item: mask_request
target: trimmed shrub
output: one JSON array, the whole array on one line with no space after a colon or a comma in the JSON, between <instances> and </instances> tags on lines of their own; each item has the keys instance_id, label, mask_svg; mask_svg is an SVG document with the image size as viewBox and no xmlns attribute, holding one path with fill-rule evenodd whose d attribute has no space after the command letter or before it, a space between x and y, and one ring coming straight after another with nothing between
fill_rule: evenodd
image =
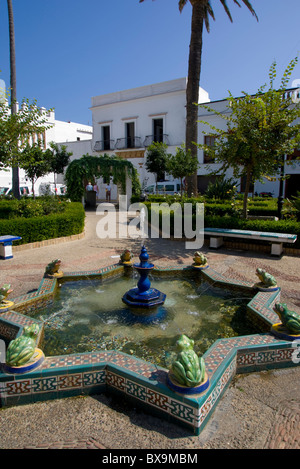
<instances>
[{"instance_id":1,"label":"trimmed shrub","mask_svg":"<svg viewBox=\"0 0 300 469\"><path fill-rule=\"evenodd\" d=\"M10 219L14 218L23 217L27 218L36 217L46 215L53 213L59 213L64 211L67 203L64 199L52 196L42 196L35 199L28 197L23 197L19 200L15 199L8 200L6 199L0 199L0 219Z\"/></svg>"},{"instance_id":2,"label":"trimmed shrub","mask_svg":"<svg viewBox=\"0 0 300 469\"><path fill-rule=\"evenodd\" d=\"M65 210L60 213L53 213L49 215L26 218L22 217L0 220L0 235L12 235L21 236L22 240L14 244L24 244L77 234L82 232L84 228L85 212L82 203L70 203L66 203Z\"/></svg>"},{"instance_id":3,"label":"trimmed shrub","mask_svg":"<svg viewBox=\"0 0 300 469\"><path fill-rule=\"evenodd\" d=\"M288 246L291 247L300 248L300 223L293 219L287 220L248 220L242 219L236 216L230 216L227 214L222 215L210 214L205 213L204 226L207 227L232 229L232 228L256 231L275 232L293 234L297 235L297 240L295 244ZM173 235L174 231L174 214L171 210L170 215L170 234ZM145 205L148 211L148 219L151 223L151 203L146 201ZM195 214L193 217L193 230L196 227ZM160 210L159 221L160 219L160 229L162 222L162 214ZM182 228L182 233L184 233L184 224ZM153 206L152 210L156 210Z\"/></svg>"}]
</instances>

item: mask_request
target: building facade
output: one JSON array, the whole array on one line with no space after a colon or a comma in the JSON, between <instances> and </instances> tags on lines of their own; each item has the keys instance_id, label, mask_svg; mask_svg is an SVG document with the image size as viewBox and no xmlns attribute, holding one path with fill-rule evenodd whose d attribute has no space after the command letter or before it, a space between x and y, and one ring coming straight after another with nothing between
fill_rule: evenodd
<instances>
[{"instance_id":1,"label":"building facade","mask_svg":"<svg viewBox=\"0 0 300 469\"><path fill-rule=\"evenodd\" d=\"M167 144L169 153L174 154L176 150L185 140L186 112L186 92L187 78L178 79L103 95L91 97L92 126L92 136L91 140L64 142L73 154L72 159L76 159L86 154L99 156L103 154L114 155L128 159L137 168L142 188L155 183L155 176L147 171L145 166L147 149L153 141L163 142ZM213 144L209 136L210 128L200 121L206 121L216 127L225 129L226 122L215 113L209 112L199 105L198 122L198 143ZM209 173L218 169L218 165L209 160L202 150L198 148L198 193L204 193L209 183L214 181L217 176L210 176ZM293 165L285 164L285 174L288 176L284 183L284 196L289 197L300 189L300 162L294 161ZM279 192L279 180L269 180L265 178L262 182L256 181L252 188L253 194L259 194L265 192L277 197ZM222 114L230 112L225 99L211 102L208 93L200 87L199 92L199 104L207 105ZM104 181L98 180L100 198L104 198ZM239 193L244 191L244 180L238 180L237 186ZM293 160L300 155L300 151L296 150L293 155L288 155L287 160ZM287 91L299 96L299 88L294 88ZM117 191L113 186L112 199L116 199ZM229 169L225 177L230 178L234 175ZM166 180L173 180L170 176L166 174Z\"/></svg>"},{"instance_id":2,"label":"building facade","mask_svg":"<svg viewBox=\"0 0 300 469\"><path fill-rule=\"evenodd\" d=\"M91 141L93 132L92 126L79 124L74 122L66 122L55 119L55 111L51 111L47 112L45 108L40 108L46 113L47 119L47 124L51 125L51 128L47 129L42 135L32 137L32 143L38 140L41 140L44 149L50 148L49 147L50 142L61 143L66 145L70 142L74 142L78 143L82 141ZM11 187L12 183L12 172L10 168L0 171L0 187ZM51 173L38 179L35 185L36 193L38 193L37 189L41 183L54 183L54 174ZM19 174L20 186L29 185L24 171L20 169ZM61 182L64 179L60 178Z\"/></svg>"}]
</instances>

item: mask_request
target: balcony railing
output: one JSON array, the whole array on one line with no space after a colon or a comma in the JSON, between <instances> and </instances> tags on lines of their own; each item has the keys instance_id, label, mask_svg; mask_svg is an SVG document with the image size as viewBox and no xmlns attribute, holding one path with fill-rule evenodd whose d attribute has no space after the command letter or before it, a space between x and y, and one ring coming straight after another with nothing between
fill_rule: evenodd
<instances>
[{"instance_id":1,"label":"balcony railing","mask_svg":"<svg viewBox=\"0 0 300 469\"><path fill-rule=\"evenodd\" d=\"M164 143L169 146L170 144L169 140L168 135L164 134L159 138L157 136L151 135L146 136L144 141L143 143L144 147L148 147L149 146L154 142L159 142Z\"/></svg>"},{"instance_id":2,"label":"balcony railing","mask_svg":"<svg viewBox=\"0 0 300 469\"><path fill-rule=\"evenodd\" d=\"M128 137L126 138L121 138L117 139L115 147L115 149L121 150L121 149L140 148L142 147L141 137Z\"/></svg>"},{"instance_id":3,"label":"balcony railing","mask_svg":"<svg viewBox=\"0 0 300 469\"><path fill-rule=\"evenodd\" d=\"M94 151L98 151L113 150L114 148L114 140L103 140L99 141L96 141L94 147Z\"/></svg>"},{"instance_id":4,"label":"balcony railing","mask_svg":"<svg viewBox=\"0 0 300 469\"><path fill-rule=\"evenodd\" d=\"M134 137L118 138L116 141L112 140L100 140L95 142L93 151L98 152L109 150L118 150L127 149L148 147L150 145L154 142L160 142L164 143L169 146L170 142L167 134L163 134L160 139L153 135L149 135L145 137L144 141L139 137Z\"/></svg>"}]
</instances>

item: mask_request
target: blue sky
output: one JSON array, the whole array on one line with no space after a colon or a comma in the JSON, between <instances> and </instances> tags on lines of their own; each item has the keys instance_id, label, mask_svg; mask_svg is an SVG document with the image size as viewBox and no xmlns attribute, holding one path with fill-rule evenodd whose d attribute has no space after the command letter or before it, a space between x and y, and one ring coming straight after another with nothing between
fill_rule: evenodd
<instances>
[{"instance_id":1,"label":"blue sky","mask_svg":"<svg viewBox=\"0 0 300 469\"><path fill-rule=\"evenodd\" d=\"M187 4L180 15L177 0L146 0L141 4L135 0L13 0L15 26L17 73L17 93L19 102L25 97L31 100L36 99L39 106L55 109L57 119L88 124L92 123L90 107L93 96L187 76L191 13L191 5ZM300 14L300 0L251 0L259 19L258 23L246 7L238 8L232 0L227 1L233 17L233 24L229 21L219 0L211 0L216 19L211 21L211 29L209 35L205 32L202 58L201 85L209 94L212 101L228 97L228 90L237 97L244 91L254 94L260 86L268 81L268 71L272 62L276 60L279 80L288 63L300 52L299 18ZM7 4L4 0L0 4L0 76L9 86L9 42ZM298 64L291 78L289 87L294 79L300 79L300 65Z\"/></svg>"}]
</instances>

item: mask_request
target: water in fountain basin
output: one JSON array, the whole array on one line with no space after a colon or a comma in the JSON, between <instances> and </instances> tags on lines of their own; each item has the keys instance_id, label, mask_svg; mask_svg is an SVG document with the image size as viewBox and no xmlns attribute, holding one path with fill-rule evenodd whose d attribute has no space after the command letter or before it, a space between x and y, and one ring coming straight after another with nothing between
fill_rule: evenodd
<instances>
[{"instance_id":1,"label":"water in fountain basin","mask_svg":"<svg viewBox=\"0 0 300 469\"><path fill-rule=\"evenodd\" d=\"M35 316L44 321L45 333L43 348L46 355L53 355L111 349L122 351L167 367L176 354L175 345L180 334L185 334L195 340L195 350L202 355L213 342L219 338L247 334L255 332L244 316L245 308L250 299L240 293L214 287L198 278L151 279L151 287L158 288L167 294L165 304L153 310L153 314L148 315L146 321L140 322L139 317L123 304L121 298L128 289L136 286L136 278L123 277L110 281L103 282L99 280L81 280L62 284L51 307L36 311Z\"/></svg>"}]
</instances>

